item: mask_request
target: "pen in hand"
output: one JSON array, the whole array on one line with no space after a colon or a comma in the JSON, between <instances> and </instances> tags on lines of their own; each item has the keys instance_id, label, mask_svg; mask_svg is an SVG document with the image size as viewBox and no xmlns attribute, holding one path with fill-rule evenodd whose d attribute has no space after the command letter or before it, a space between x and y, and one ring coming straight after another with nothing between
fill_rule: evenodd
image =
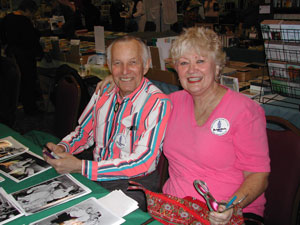
<instances>
[{"instance_id":1,"label":"pen in hand","mask_svg":"<svg viewBox=\"0 0 300 225\"><path fill-rule=\"evenodd\" d=\"M236 194L226 205L225 207L226 209L230 207L236 199L237 198Z\"/></svg>"},{"instance_id":2,"label":"pen in hand","mask_svg":"<svg viewBox=\"0 0 300 225\"><path fill-rule=\"evenodd\" d=\"M238 197L234 196L225 206L225 209L219 212L222 213L228 210L241 203L248 195L247 195L245 196L239 200L237 202L233 203L236 199Z\"/></svg>"},{"instance_id":3,"label":"pen in hand","mask_svg":"<svg viewBox=\"0 0 300 225\"><path fill-rule=\"evenodd\" d=\"M59 159L59 157L45 145L44 144L43 152L44 154L53 159Z\"/></svg>"}]
</instances>

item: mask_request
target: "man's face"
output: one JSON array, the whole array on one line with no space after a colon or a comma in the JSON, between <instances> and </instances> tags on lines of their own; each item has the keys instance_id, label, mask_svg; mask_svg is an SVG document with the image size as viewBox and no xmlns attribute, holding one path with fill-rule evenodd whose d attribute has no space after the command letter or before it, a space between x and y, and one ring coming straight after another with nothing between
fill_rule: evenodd
<instances>
[{"instance_id":1,"label":"man's face","mask_svg":"<svg viewBox=\"0 0 300 225\"><path fill-rule=\"evenodd\" d=\"M114 81L121 91L119 93L121 97L125 97L134 91L140 84L144 75L145 75L149 67L149 62L144 68L142 57L142 50L141 46L139 42L135 40L128 41L123 41L115 43L112 47L111 52L111 70Z\"/></svg>"}]
</instances>

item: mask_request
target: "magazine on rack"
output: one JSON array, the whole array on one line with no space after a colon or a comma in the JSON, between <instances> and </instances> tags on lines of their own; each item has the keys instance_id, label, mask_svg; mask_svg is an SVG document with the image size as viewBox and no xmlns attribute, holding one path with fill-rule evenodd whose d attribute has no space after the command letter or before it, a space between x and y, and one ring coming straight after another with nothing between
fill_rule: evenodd
<instances>
[{"instance_id":1,"label":"magazine on rack","mask_svg":"<svg viewBox=\"0 0 300 225\"><path fill-rule=\"evenodd\" d=\"M91 192L91 190L78 181L69 174L65 174L54 178L35 185L19 191L10 194L18 206L19 205L22 211L27 215L41 211L68 201L82 196L87 194Z\"/></svg>"},{"instance_id":2,"label":"magazine on rack","mask_svg":"<svg viewBox=\"0 0 300 225\"><path fill-rule=\"evenodd\" d=\"M4 224L17 218L23 215L23 214L21 211L14 203L10 198L10 194L9 196L1 186L0 188L0 225Z\"/></svg>"},{"instance_id":3,"label":"magazine on rack","mask_svg":"<svg viewBox=\"0 0 300 225\"><path fill-rule=\"evenodd\" d=\"M25 146L10 136L0 139L0 161L23 153L28 150L28 147Z\"/></svg>"},{"instance_id":4,"label":"magazine on rack","mask_svg":"<svg viewBox=\"0 0 300 225\"><path fill-rule=\"evenodd\" d=\"M109 225L116 225L121 224L126 221L122 218L116 215L110 211L104 206L95 198L92 197L82 202L64 210L58 213L52 215L30 224L30 225L34 225L67 224L75 224L94 225L98 225L102 224Z\"/></svg>"},{"instance_id":5,"label":"magazine on rack","mask_svg":"<svg viewBox=\"0 0 300 225\"><path fill-rule=\"evenodd\" d=\"M52 168L43 158L33 153L33 152L28 151L18 155L10 158L0 162L0 173L1 173L8 177L16 182L20 182L28 178L33 176Z\"/></svg>"}]
</instances>

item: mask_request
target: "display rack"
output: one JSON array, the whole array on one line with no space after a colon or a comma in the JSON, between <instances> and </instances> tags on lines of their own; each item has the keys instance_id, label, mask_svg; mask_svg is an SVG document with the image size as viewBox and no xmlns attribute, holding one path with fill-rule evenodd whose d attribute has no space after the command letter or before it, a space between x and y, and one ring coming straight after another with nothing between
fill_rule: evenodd
<instances>
[{"instance_id":1,"label":"display rack","mask_svg":"<svg viewBox=\"0 0 300 225\"><path fill-rule=\"evenodd\" d=\"M261 29L265 47L265 52L268 69L268 75L269 75L272 93L287 97L286 100L277 100L276 95L272 98L262 101L265 103L286 107L300 109L300 100L298 104L294 99L300 99L300 26L299 21L292 21L275 20L271 21L263 21L261 25ZM284 104L275 104L273 100L284 102ZM292 101L287 100L292 98Z\"/></svg>"}]
</instances>

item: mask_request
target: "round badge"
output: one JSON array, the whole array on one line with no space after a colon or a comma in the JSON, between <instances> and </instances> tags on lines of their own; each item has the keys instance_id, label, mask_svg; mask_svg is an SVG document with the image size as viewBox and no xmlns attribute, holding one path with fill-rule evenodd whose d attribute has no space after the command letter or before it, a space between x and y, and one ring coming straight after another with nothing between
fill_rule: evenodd
<instances>
[{"instance_id":1,"label":"round badge","mask_svg":"<svg viewBox=\"0 0 300 225\"><path fill-rule=\"evenodd\" d=\"M214 120L211 126L211 132L216 135L221 136L225 134L229 131L230 127L229 121L227 119L223 118L218 118Z\"/></svg>"},{"instance_id":2,"label":"round badge","mask_svg":"<svg viewBox=\"0 0 300 225\"><path fill-rule=\"evenodd\" d=\"M118 148L123 149L125 146L126 148L126 138L124 134L123 133L119 133L118 135L117 133L115 140L116 140L115 142Z\"/></svg>"}]
</instances>

